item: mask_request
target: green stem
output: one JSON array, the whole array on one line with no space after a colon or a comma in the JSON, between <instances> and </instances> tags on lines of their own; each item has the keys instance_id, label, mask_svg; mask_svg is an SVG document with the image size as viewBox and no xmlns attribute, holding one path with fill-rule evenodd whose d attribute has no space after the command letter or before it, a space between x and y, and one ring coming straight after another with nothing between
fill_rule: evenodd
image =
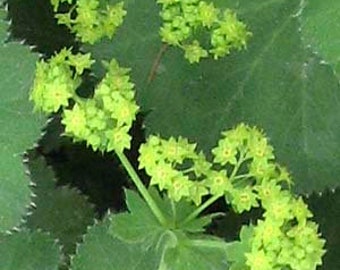
<instances>
[{"instance_id":1,"label":"green stem","mask_svg":"<svg viewBox=\"0 0 340 270\"><path fill-rule=\"evenodd\" d=\"M176 223L177 219L177 212L175 203L172 199L171 201L170 199L172 212L173 218L174 222L175 220L175 223L173 225L172 223L171 226L176 227L176 224L175 224Z\"/></svg>"},{"instance_id":2,"label":"green stem","mask_svg":"<svg viewBox=\"0 0 340 270\"><path fill-rule=\"evenodd\" d=\"M231 174L229 177L230 181L232 182L235 178L238 171L242 163L245 161L244 156L241 156L236 165L235 165Z\"/></svg>"},{"instance_id":3,"label":"green stem","mask_svg":"<svg viewBox=\"0 0 340 270\"><path fill-rule=\"evenodd\" d=\"M182 174L187 174L194 171L194 169L193 168L188 168L188 169L181 171L184 173Z\"/></svg>"},{"instance_id":4,"label":"green stem","mask_svg":"<svg viewBox=\"0 0 340 270\"><path fill-rule=\"evenodd\" d=\"M238 175L234 177L233 176L233 180L242 179L246 178L250 178L254 176L251 174L241 174L243 175Z\"/></svg>"},{"instance_id":5,"label":"green stem","mask_svg":"<svg viewBox=\"0 0 340 270\"><path fill-rule=\"evenodd\" d=\"M215 195L211 197L200 206L188 216L187 217L182 223L183 224L189 222L194 219L219 198L222 196L220 195ZM246 160L243 154L241 156L234 168L229 178L231 182L234 180L241 164Z\"/></svg>"},{"instance_id":6,"label":"green stem","mask_svg":"<svg viewBox=\"0 0 340 270\"><path fill-rule=\"evenodd\" d=\"M224 249L227 247L228 243L224 241L212 240L206 240L208 239L201 240L198 239L194 240L190 240L190 245L195 247L213 248L217 248Z\"/></svg>"},{"instance_id":7,"label":"green stem","mask_svg":"<svg viewBox=\"0 0 340 270\"><path fill-rule=\"evenodd\" d=\"M163 214L151 196L131 164L123 152L119 152L117 151L116 153L122 164L126 170L132 181L133 181L137 188L140 193L148 205L155 216L162 225L165 226L167 222Z\"/></svg>"},{"instance_id":8,"label":"green stem","mask_svg":"<svg viewBox=\"0 0 340 270\"><path fill-rule=\"evenodd\" d=\"M220 195L215 195L211 197L196 209L188 216L187 217L183 222L181 222L182 225L187 223L196 218L202 212L219 198L222 196Z\"/></svg>"}]
</instances>

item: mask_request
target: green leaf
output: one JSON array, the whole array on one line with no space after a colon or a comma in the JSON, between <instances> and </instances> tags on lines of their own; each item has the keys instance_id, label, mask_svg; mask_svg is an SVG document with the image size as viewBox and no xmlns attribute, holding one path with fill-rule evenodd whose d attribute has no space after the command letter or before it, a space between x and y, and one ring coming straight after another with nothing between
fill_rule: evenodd
<instances>
[{"instance_id":1,"label":"green leaf","mask_svg":"<svg viewBox=\"0 0 340 270\"><path fill-rule=\"evenodd\" d=\"M61 120L60 121L61 116L60 115L56 115L53 117L49 118L44 128L43 127L43 132L42 136L39 141L39 144L41 148L42 153L44 154L49 153L55 151L60 151L60 149L61 145L71 139L65 136L62 136L63 131L64 133L64 128L60 122Z\"/></svg>"},{"instance_id":2,"label":"green leaf","mask_svg":"<svg viewBox=\"0 0 340 270\"><path fill-rule=\"evenodd\" d=\"M167 227L162 227L143 199L136 193L130 190L126 190L127 205L130 213L123 213L112 215L111 220L110 233L116 237L127 242L144 242L148 246L157 243L159 238L166 233L167 229L178 230L190 233L197 233L204 232L206 226L210 224L213 218L221 214L217 213L196 218L183 224L184 219L195 210L196 206L189 202L182 200L176 203L171 201L168 197L164 196L163 199L159 194L156 189L150 187L149 191L154 200L167 220Z\"/></svg>"},{"instance_id":3,"label":"green leaf","mask_svg":"<svg viewBox=\"0 0 340 270\"><path fill-rule=\"evenodd\" d=\"M141 247L141 244L129 244L114 237L108 232L109 222L110 221L106 220L91 227L85 236L83 242L78 248L76 256L72 259L71 270L94 270L92 269L119 270L125 269L132 270L156 270L160 258L158 257L153 249L145 249Z\"/></svg>"},{"instance_id":4,"label":"green leaf","mask_svg":"<svg viewBox=\"0 0 340 270\"><path fill-rule=\"evenodd\" d=\"M133 67L131 71L131 76L137 85L145 85L149 71L158 52L161 46L161 40L158 32L161 24L161 20L159 16L159 7L155 1L149 1L127 0L125 3L125 7L127 14L124 19L123 25L119 28L113 40L104 39L103 41L97 43L93 46L84 47L88 50L91 50L93 53L92 57L99 60L104 59L111 60L114 55L118 59L121 66ZM95 65L97 70L97 74L103 75L105 70L98 60Z\"/></svg>"},{"instance_id":5,"label":"green leaf","mask_svg":"<svg viewBox=\"0 0 340 270\"><path fill-rule=\"evenodd\" d=\"M114 236L126 242L141 242L145 241L150 243L150 246L165 230L158 221L148 206L142 198L135 192L130 190L126 190L126 199L128 208L130 213L123 213L112 215L111 220L110 233Z\"/></svg>"},{"instance_id":6,"label":"green leaf","mask_svg":"<svg viewBox=\"0 0 340 270\"><path fill-rule=\"evenodd\" d=\"M25 40L26 44L34 45L37 51L41 52L46 56L50 56L64 47L68 48L75 45L74 37L66 27L58 25L55 19L51 1L41 0L35 0L34 2L18 0L5 0L8 4L8 11L11 22L11 37L20 40Z\"/></svg>"},{"instance_id":7,"label":"green leaf","mask_svg":"<svg viewBox=\"0 0 340 270\"><path fill-rule=\"evenodd\" d=\"M161 270L187 270L191 269L204 270L223 270L228 269L228 264L226 260L227 256L226 251L227 244L221 240L211 239L195 239L195 240L184 237L179 237L175 247L171 247L165 250L165 254L159 268Z\"/></svg>"},{"instance_id":8,"label":"green leaf","mask_svg":"<svg viewBox=\"0 0 340 270\"><path fill-rule=\"evenodd\" d=\"M46 164L43 158L30 159L29 165L32 182L36 184L33 191L37 197L34 200L36 207L27 218L26 226L31 229L41 229L49 233L55 238L59 239L63 247L64 253L69 254L75 253L76 243L81 241L81 237L86 231L87 227L93 223L94 217L94 212L93 207L84 196L80 194L78 190L67 186L57 187L52 170Z\"/></svg>"},{"instance_id":9,"label":"green leaf","mask_svg":"<svg viewBox=\"0 0 340 270\"><path fill-rule=\"evenodd\" d=\"M1 207L0 214L0 232L6 231L19 223L21 218L26 211L26 207L30 201L30 197L29 182L24 172L24 167L22 163L22 155L25 150L32 146L34 142L39 136L41 127L44 122L44 118L38 115L33 113L33 108L28 99L28 94L33 78L37 55L30 52L28 48L16 43L0 44L0 124L1 128L0 137L0 203ZM3 27L0 27L0 37L3 36ZM0 21L0 26L5 23Z\"/></svg>"},{"instance_id":10,"label":"green leaf","mask_svg":"<svg viewBox=\"0 0 340 270\"><path fill-rule=\"evenodd\" d=\"M296 182L295 191L308 194L314 190L322 190L326 187L335 187L339 185L340 166L337 164L340 159L340 112L339 99L340 92L338 81L331 68L320 63L320 59L310 53L301 42L300 24L298 16L300 9L300 1L275 0L259 0L255 2L244 0L236 1L216 0L216 7L228 7L236 10L238 17L246 23L253 34L245 51L234 52L230 56L217 61L209 60L202 61L199 65L190 65L184 58L181 51L172 47L163 49L157 32L160 24L159 10L155 3L130 0L127 4L127 14L126 19L113 42L104 41L90 49L97 60L116 58L123 65L132 67L132 78L136 85L138 102L144 112L148 112L145 121L147 133L160 134L165 137L181 135L198 142L198 146L208 153L218 140L221 131L234 126L242 121L264 129L275 149L279 162L288 168ZM153 64L157 64L152 82L147 83ZM158 63L157 52L165 50ZM97 68L96 74L101 77L102 71Z\"/></svg>"},{"instance_id":11,"label":"green leaf","mask_svg":"<svg viewBox=\"0 0 340 270\"><path fill-rule=\"evenodd\" d=\"M197 239L189 239L184 232L194 233L202 231L202 227L206 225L209 218L198 219L198 222L189 223L185 227L173 228L174 223L169 223L170 228L162 227L153 215L144 201L133 191L126 190L127 203L130 213L117 214L110 216L110 222L109 233L113 239L117 239L126 245L132 246L138 246L146 252L153 252L155 260L161 263L157 269L167 270L170 269L182 270L180 269L193 269L192 267L197 264L198 269L225 269L226 265L226 249L227 245L224 241L209 237L205 237L201 236ZM168 203L152 190L152 194L156 201L163 201L161 209ZM130 269L125 266L124 269ZM175 214L172 219L176 218ZM169 209L169 205L165 207Z\"/></svg>"},{"instance_id":12,"label":"green leaf","mask_svg":"<svg viewBox=\"0 0 340 270\"><path fill-rule=\"evenodd\" d=\"M198 217L183 224L180 223L179 228L184 231L186 232L193 233L202 233L205 231L205 227L206 227L211 224L212 220L217 217L219 217L223 215L223 213L212 213L214 214L210 214L200 217Z\"/></svg>"},{"instance_id":13,"label":"green leaf","mask_svg":"<svg viewBox=\"0 0 340 270\"><path fill-rule=\"evenodd\" d=\"M180 202L172 202L168 196L161 197L158 191L154 187L149 187L149 191L151 195L160 209L165 216L168 221L168 224L174 228L182 230L186 232L193 233L205 232L205 227L209 225L212 221L212 219L221 215L220 213L215 213L196 218L187 222L183 224L185 220L197 207L193 203L183 200L178 201Z\"/></svg>"},{"instance_id":14,"label":"green leaf","mask_svg":"<svg viewBox=\"0 0 340 270\"><path fill-rule=\"evenodd\" d=\"M323 263L318 269L323 270L336 270L340 269L340 233L339 229L340 219L340 189L331 191L327 191L319 195L314 194L309 197L307 201L310 208L314 215L314 219L319 225L319 230L322 235L322 237L326 239L326 253L322 259Z\"/></svg>"},{"instance_id":15,"label":"green leaf","mask_svg":"<svg viewBox=\"0 0 340 270\"><path fill-rule=\"evenodd\" d=\"M253 227L251 226L242 226L240 233L240 241L235 241L228 244L227 249L227 257L229 262L233 262L232 268L230 269L234 270L243 269L247 266L245 266L246 260L245 253L250 251L251 249L251 239L253 232Z\"/></svg>"},{"instance_id":16,"label":"green leaf","mask_svg":"<svg viewBox=\"0 0 340 270\"><path fill-rule=\"evenodd\" d=\"M60 257L59 248L55 241L47 235L41 232L20 231L11 235L0 235L0 252L1 256L0 261L1 269L6 270L57 270Z\"/></svg>"},{"instance_id":17,"label":"green leaf","mask_svg":"<svg viewBox=\"0 0 340 270\"><path fill-rule=\"evenodd\" d=\"M157 188L153 186L149 186L148 189L148 191L155 202L165 217L168 221L173 221L174 212L173 214L174 209L173 206L177 204L172 204L172 203L169 197L161 195Z\"/></svg>"},{"instance_id":18,"label":"green leaf","mask_svg":"<svg viewBox=\"0 0 340 270\"><path fill-rule=\"evenodd\" d=\"M338 23L340 16L340 1L324 0L325 1L312 0L307 0L302 2L303 4L301 16L301 27L303 40L306 46L310 46L314 52L318 53L323 59L332 66L339 79L340 77L340 48L339 43L340 35L340 31Z\"/></svg>"},{"instance_id":19,"label":"green leaf","mask_svg":"<svg viewBox=\"0 0 340 270\"><path fill-rule=\"evenodd\" d=\"M2 0L0 2L0 44L2 44L5 40L8 34L7 35L8 25L5 21L7 12L2 8L3 1L2 3Z\"/></svg>"}]
</instances>

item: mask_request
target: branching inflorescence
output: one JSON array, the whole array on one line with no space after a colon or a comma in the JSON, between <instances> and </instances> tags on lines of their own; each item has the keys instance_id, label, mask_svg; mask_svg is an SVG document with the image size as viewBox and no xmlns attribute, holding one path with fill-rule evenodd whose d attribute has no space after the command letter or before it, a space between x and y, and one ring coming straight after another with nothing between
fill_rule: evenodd
<instances>
[{"instance_id":1,"label":"branching inflorescence","mask_svg":"<svg viewBox=\"0 0 340 270\"><path fill-rule=\"evenodd\" d=\"M151 176L151 185L158 185L159 189L168 191L168 196L176 202L183 198L193 201L200 209L186 220L189 220L218 198L223 197L238 214L260 206L265 210L263 217L254 228L251 240L251 249L246 255L246 264L253 270L262 270L283 269L287 267L298 270L314 269L320 264L323 253L324 240L320 239L317 230L317 225L308 219L313 216L300 196L296 198L288 189L292 181L286 170L274 162L273 148L269 145L264 134L255 128L241 124L233 129L223 132L217 146L211 151L214 157L212 162L207 161L202 152L195 153L195 145L182 138L165 140L155 136L150 137L146 144L142 145L140 151L140 167L145 168L147 173ZM212 196L206 202L202 204L202 197L208 195Z\"/></svg>"},{"instance_id":2,"label":"branching inflorescence","mask_svg":"<svg viewBox=\"0 0 340 270\"><path fill-rule=\"evenodd\" d=\"M151 178L150 184L158 187L160 191L166 191L169 197L174 203L182 200L192 201L198 207L184 220L182 225L196 218L210 205L221 197L239 214L261 206L264 210L263 216L255 225L245 226L251 232L246 239L230 244L236 248L246 240L249 246L244 255L230 259L232 264L241 267L236 269L265 270L285 269L300 270L311 270L321 263L325 241L320 238L317 225L309 219L313 216L302 198L294 195L290 192L292 181L286 169L276 163L273 149L262 131L244 124L240 124L233 129L222 132L221 138L211 152L213 159L209 161L203 152L196 150L197 145L182 137L165 139L152 134L140 148L139 168L144 169ZM35 103L35 109L50 113L61 111L66 135L70 136L76 141L84 141L96 151L106 152L115 151L142 195L161 224L162 214L124 155L123 151L130 148L131 137L128 133L139 109L135 99L134 85L130 80L128 69L120 67L115 59L106 64L107 74L96 87L92 98L81 98L76 91L80 84L83 71L90 68L93 63L89 54L72 54L70 50L63 49L48 61L38 61L33 90L30 97ZM211 4L195 0L158 0L164 6L161 15L165 21L160 33L164 41L183 48L190 62L196 62L209 53L200 46L197 40L188 45L183 45L202 27L212 30L211 43L213 47L209 52L216 58L226 55L231 49L244 47L249 34L246 30L245 25L237 20L235 14L228 10L222 13ZM98 20L98 28L104 27L105 31L99 30L100 34L89 35L76 19L67 23L84 41L93 42L108 31ZM94 26L97 21L96 16L92 17L98 7L98 1L85 1L79 0L77 4L79 17L84 11L88 12ZM120 8L108 20L107 25L119 25L125 13ZM109 37L115 31L115 27L111 27ZM53 1L56 8L60 2Z\"/></svg>"},{"instance_id":3,"label":"branching inflorescence","mask_svg":"<svg viewBox=\"0 0 340 270\"><path fill-rule=\"evenodd\" d=\"M90 54L83 55L79 54L75 55L71 54L70 50L62 50L61 52L50 59L47 63L42 61L37 64L37 71L31 98L34 101L36 109L40 109L46 113L57 112L62 106L63 110L63 117L62 122L65 126L65 134L73 137L75 141L86 141L94 150L107 151L115 150L121 152L125 149L130 148L130 144L131 136L127 133L131 127L139 107L135 104L133 86L127 74L129 70L124 68L119 67L118 63L114 60L106 64L107 70L107 74L96 88L93 97L89 99L83 98L77 95L76 90L80 83L80 76L85 68L89 68L93 62L90 58ZM75 103L73 107L69 109L69 102L70 98Z\"/></svg>"},{"instance_id":4,"label":"branching inflorescence","mask_svg":"<svg viewBox=\"0 0 340 270\"><path fill-rule=\"evenodd\" d=\"M122 23L126 12L123 8L123 2L113 5L108 5L102 6L98 0L78 0L76 4L72 7L68 13L61 13L56 15L59 24L63 24L69 27L74 34L83 42L93 44L104 37L112 38L116 30ZM61 2L68 2L70 5L73 1L71 0L50 0L56 12Z\"/></svg>"},{"instance_id":5,"label":"branching inflorescence","mask_svg":"<svg viewBox=\"0 0 340 270\"><path fill-rule=\"evenodd\" d=\"M182 48L185 53L185 57L190 63L199 62L201 58L208 57L210 53L216 59L228 55L233 48L239 50L246 47L246 43L251 34L247 29L245 24L238 20L235 13L228 9L223 11L215 7L213 3L209 3L201 0L157 0L157 2L163 6L160 14L163 20L163 24L160 30L160 34L163 42ZM200 42L205 36L209 36L209 42Z\"/></svg>"}]
</instances>

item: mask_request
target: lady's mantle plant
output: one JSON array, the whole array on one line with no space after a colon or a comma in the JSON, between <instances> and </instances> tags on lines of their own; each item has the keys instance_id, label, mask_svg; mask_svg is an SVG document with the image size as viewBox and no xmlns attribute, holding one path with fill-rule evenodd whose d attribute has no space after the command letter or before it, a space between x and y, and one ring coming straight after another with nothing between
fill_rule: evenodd
<instances>
[{"instance_id":1,"label":"lady's mantle plant","mask_svg":"<svg viewBox=\"0 0 340 270\"><path fill-rule=\"evenodd\" d=\"M158 0L157 2L163 6L160 15L164 21L163 25L159 31L163 41L171 45L178 46L185 51L185 57L190 63L199 62L201 58L205 58L211 53L215 59L228 55L232 49L240 49L246 46L246 40L251 34L247 30L245 24L238 20L235 13L230 10L221 10L215 7L213 3L207 3L206 1L194 0L183 1L181 0ZM203 34L208 35L210 40L210 49L204 49L197 38Z\"/></svg>"},{"instance_id":2,"label":"lady's mantle plant","mask_svg":"<svg viewBox=\"0 0 340 270\"><path fill-rule=\"evenodd\" d=\"M49 60L38 62L33 90L30 97L36 109L48 113L61 112L66 135L71 137L75 142L84 141L95 151L114 152L119 158L144 201L131 191L127 191L127 202L130 212L110 216L109 233L126 243L142 243L143 248L154 250L157 258L157 269L189 269L191 259L183 253L183 247L193 253L196 247L205 250L213 249L213 253L219 254L218 269L283 270L312 270L322 263L321 259L325 242L320 236L317 224L312 221L312 214L301 197L296 196L289 190L293 183L286 169L276 163L273 149L262 131L242 123L232 129L222 132L220 139L211 151L211 158L207 158L204 152L197 150L197 145L182 137L165 139L155 135L149 136L139 150L139 169L144 169L151 179L150 186L157 187L147 189L125 155L124 150L130 149L131 136L129 132L139 108L135 100L134 85L129 78L129 69L120 67L116 59L104 64L108 72L95 88L93 96L88 98L81 97L77 93L84 70L89 69L94 62L89 54L73 54L70 49L63 49ZM242 49L251 35L231 10L220 11L211 3L195 0L158 0L162 7L161 16L164 21L160 34L164 42L182 48L189 62L194 63L211 54L215 59L228 55L231 49ZM112 37L126 13L122 3L111 6L101 7L98 1L78 0L69 13L56 15L60 23L65 24L84 42L93 43L105 36ZM203 234L205 228L218 213L205 216L200 214L221 197L238 213L260 207L264 210L262 218L251 224L242 227L239 241L228 243L214 237ZM208 34L210 42L200 41L202 34ZM52 1L56 11L60 2L70 1ZM210 48L205 50L201 43L210 43Z\"/></svg>"}]
</instances>

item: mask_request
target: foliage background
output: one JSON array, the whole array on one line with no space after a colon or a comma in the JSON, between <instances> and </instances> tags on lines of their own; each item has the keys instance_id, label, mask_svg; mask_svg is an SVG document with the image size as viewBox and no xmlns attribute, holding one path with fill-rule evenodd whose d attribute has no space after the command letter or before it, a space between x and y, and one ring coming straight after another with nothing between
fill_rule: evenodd
<instances>
[{"instance_id":1,"label":"foliage background","mask_svg":"<svg viewBox=\"0 0 340 270\"><path fill-rule=\"evenodd\" d=\"M7 20L0 24L0 150L1 169L0 202L2 208L0 216L0 251L9 245L15 248L19 238L30 239L37 237L39 244L50 246L37 251L51 250L51 258L61 257L65 265L68 261L67 254L72 254L87 226L93 224L94 218L101 218L109 208L113 211L122 211L125 207L122 187L131 185L114 158L94 153L80 144L74 145L67 138L58 136L63 130L57 114L52 117L41 132L45 118L32 113L32 107L28 101L28 95L34 72L34 64L38 56L47 57L65 46L92 52L96 60L115 58L124 66L132 68L132 79L136 84L138 102L142 108L143 112L132 131L136 138L130 156L136 162L136 149L148 134L159 133L164 136L181 135L198 142L199 147L207 152L215 143L221 130L232 127L241 121L263 128L274 146L279 163L288 167L296 181L295 192L305 195L326 240L328 252L324 258L324 265L319 269L334 270L340 269L340 187L340 98L339 71L340 47L338 43L339 31L340 4L330 0L325 1L313 0L306 1L268 0L247 1L215 0L217 6L234 8L238 15L249 27L253 34L247 49L217 61L207 60L198 65L189 65L179 50L169 47L162 57L154 79L148 82L149 72L162 45L158 33L160 23L159 8L153 0L126 0L127 17L113 41L104 40L92 47L78 44L65 27L58 26L53 18L53 12L47 0L8 0L8 12L1 10L0 17ZM242 223L255 217L256 212L235 218L230 212L225 219L217 220L209 230L228 239L235 239ZM86 75L82 90L86 91L104 74L99 64L91 74ZM24 174L24 168L21 162L23 151L33 147L34 143L38 143L29 153L30 181ZM4 232L19 226L22 232L13 233L17 238L9 238ZM59 244L52 243L54 238L58 238L63 248L59 251ZM224 210L224 203L220 202L213 207ZM32 260L32 269L41 269ZM44 232L26 232L38 228ZM57 266L58 259L53 262L45 262ZM31 202L35 204L34 208L27 208ZM64 220L60 224L50 220ZM29 188L31 182L36 186Z\"/></svg>"}]
</instances>

